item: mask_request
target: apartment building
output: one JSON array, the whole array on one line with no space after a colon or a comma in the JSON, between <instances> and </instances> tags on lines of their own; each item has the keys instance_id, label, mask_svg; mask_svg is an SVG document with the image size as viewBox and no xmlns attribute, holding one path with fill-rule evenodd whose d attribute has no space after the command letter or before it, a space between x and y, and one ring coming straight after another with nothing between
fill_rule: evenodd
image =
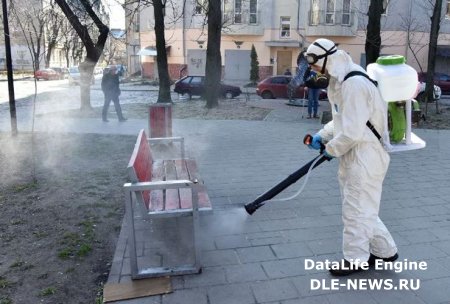
<instances>
[{"instance_id":1,"label":"apartment building","mask_svg":"<svg viewBox=\"0 0 450 304\"><path fill-rule=\"evenodd\" d=\"M333 40L351 55L354 61L365 66L365 44L369 0L222 0L223 22L221 50L223 68L222 73L225 80L240 82L248 81L250 68L250 52L253 44L258 55L261 80L270 75L282 74L286 69L295 70L297 57L301 50L319 37L325 37ZM185 74L205 75L207 30L205 13L208 0L187 0L184 7L182 0L174 0L171 5L167 5L165 13L165 32L170 78L176 79ZM410 64L418 70L426 70L430 22L432 8L423 1L415 0L401 0L391 1L385 0L386 12L381 19L382 35L382 54L397 54L404 55ZM127 44L128 64L130 72L141 72L145 77L157 78L156 56L153 7L133 7L128 4L127 25ZM444 1L437 59L437 71L450 73L450 19L449 1Z\"/></svg>"}]
</instances>

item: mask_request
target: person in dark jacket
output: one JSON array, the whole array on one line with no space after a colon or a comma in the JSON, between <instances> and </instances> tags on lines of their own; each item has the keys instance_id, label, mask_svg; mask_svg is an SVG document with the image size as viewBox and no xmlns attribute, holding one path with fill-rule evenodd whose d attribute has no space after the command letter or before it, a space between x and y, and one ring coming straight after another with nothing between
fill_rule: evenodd
<instances>
[{"instance_id":1,"label":"person in dark jacket","mask_svg":"<svg viewBox=\"0 0 450 304\"><path fill-rule=\"evenodd\" d=\"M108 122L107 115L110 103L112 100L114 103L114 105L119 121L123 121L127 120L122 114L121 105L120 107L119 97L121 93L119 86L119 78L116 67L114 66L105 69L104 74L102 78L101 85L102 90L104 94L104 104L102 112L102 119L104 122Z\"/></svg>"}]
</instances>

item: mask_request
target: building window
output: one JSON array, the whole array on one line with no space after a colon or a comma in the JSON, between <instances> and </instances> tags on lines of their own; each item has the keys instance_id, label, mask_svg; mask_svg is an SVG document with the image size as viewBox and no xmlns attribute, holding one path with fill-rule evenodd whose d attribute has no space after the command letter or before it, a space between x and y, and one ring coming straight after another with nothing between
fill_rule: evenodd
<instances>
[{"instance_id":1,"label":"building window","mask_svg":"<svg viewBox=\"0 0 450 304\"><path fill-rule=\"evenodd\" d=\"M257 0L250 0L250 24L256 24L258 22L257 17Z\"/></svg>"},{"instance_id":2,"label":"building window","mask_svg":"<svg viewBox=\"0 0 450 304\"><path fill-rule=\"evenodd\" d=\"M318 25L319 23L319 0L312 0L311 5L311 25Z\"/></svg>"},{"instance_id":3,"label":"building window","mask_svg":"<svg viewBox=\"0 0 450 304\"><path fill-rule=\"evenodd\" d=\"M234 11L234 23L240 24L241 22L242 24L242 0L235 0Z\"/></svg>"},{"instance_id":4,"label":"building window","mask_svg":"<svg viewBox=\"0 0 450 304\"><path fill-rule=\"evenodd\" d=\"M280 37L283 38L290 38L290 17L281 17L281 30Z\"/></svg>"},{"instance_id":5,"label":"building window","mask_svg":"<svg viewBox=\"0 0 450 304\"><path fill-rule=\"evenodd\" d=\"M326 24L334 24L335 22L335 0L327 0L326 13L326 17L325 15L326 20Z\"/></svg>"},{"instance_id":6,"label":"building window","mask_svg":"<svg viewBox=\"0 0 450 304\"><path fill-rule=\"evenodd\" d=\"M343 0L343 4L342 21L342 25L350 25L350 12L351 0Z\"/></svg>"}]
</instances>

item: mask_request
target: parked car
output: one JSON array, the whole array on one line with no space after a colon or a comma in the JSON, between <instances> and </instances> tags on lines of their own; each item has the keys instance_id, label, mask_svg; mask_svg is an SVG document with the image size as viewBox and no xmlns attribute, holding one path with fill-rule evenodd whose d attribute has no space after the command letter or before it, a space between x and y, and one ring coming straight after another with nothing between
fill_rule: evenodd
<instances>
[{"instance_id":1,"label":"parked car","mask_svg":"<svg viewBox=\"0 0 450 304\"><path fill-rule=\"evenodd\" d=\"M80 72L78 67L70 67L68 70L68 80L70 85L79 85L80 83L80 79L81 77ZM94 76L93 78L92 76L91 83L92 84L96 83L95 82Z\"/></svg>"},{"instance_id":2,"label":"parked car","mask_svg":"<svg viewBox=\"0 0 450 304\"><path fill-rule=\"evenodd\" d=\"M442 94L450 94L450 76L446 74L442 73L437 73L437 71L434 75L434 84L440 87ZM426 82L426 73L421 72L417 74L420 82Z\"/></svg>"},{"instance_id":3,"label":"parked car","mask_svg":"<svg viewBox=\"0 0 450 304\"><path fill-rule=\"evenodd\" d=\"M66 79L68 76L68 72L67 68L55 67L50 67L50 69L54 70L57 74L58 75L58 79L63 80L61 79Z\"/></svg>"},{"instance_id":4,"label":"parked car","mask_svg":"<svg viewBox=\"0 0 450 304\"><path fill-rule=\"evenodd\" d=\"M36 79L37 80L42 80L40 79L47 80L54 80L59 79L59 75L58 74L55 70L48 68L44 69L41 69L37 71L36 71L34 76Z\"/></svg>"},{"instance_id":5,"label":"parked car","mask_svg":"<svg viewBox=\"0 0 450 304\"><path fill-rule=\"evenodd\" d=\"M186 76L175 82L174 92L175 92L181 95L186 95L190 100L194 96L203 96L205 92L205 76ZM240 88L236 86L225 84L221 82L220 85L220 95L225 98L230 99L239 96L242 92Z\"/></svg>"},{"instance_id":6,"label":"parked car","mask_svg":"<svg viewBox=\"0 0 450 304\"><path fill-rule=\"evenodd\" d=\"M256 93L264 99L289 98L288 91L288 85L292 78L291 76L287 75L279 75L275 76L272 76L265 79L258 83ZM296 98L307 98L307 91L304 86L299 86L291 97ZM327 99L327 93L323 89L319 95L319 99Z\"/></svg>"}]
</instances>

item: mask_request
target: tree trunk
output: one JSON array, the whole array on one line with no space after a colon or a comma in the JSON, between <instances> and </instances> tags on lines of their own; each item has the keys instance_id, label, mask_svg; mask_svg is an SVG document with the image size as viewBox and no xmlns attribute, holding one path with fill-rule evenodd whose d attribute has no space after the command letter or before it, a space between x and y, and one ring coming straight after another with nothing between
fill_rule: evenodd
<instances>
[{"instance_id":1,"label":"tree trunk","mask_svg":"<svg viewBox=\"0 0 450 304\"><path fill-rule=\"evenodd\" d=\"M207 52L205 76L206 96L206 108L213 108L218 106L218 100L220 93L221 67L222 69L221 58L221 54L220 50L221 46L221 31L222 25L221 0L209 0L208 15L208 31Z\"/></svg>"},{"instance_id":2,"label":"tree trunk","mask_svg":"<svg viewBox=\"0 0 450 304\"><path fill-rule=\"evenodd\" d=\"M96 62L92 62L87 57L86 60L82 62L79 66L80 76L80 97L81 99L80 110L84 112L92 111L92 108L90 100L90 94L91 80L93 76L93 72Z\"/></svg>"},{"instance_id":3,"label":"tree trunk","mask_svg":"<svg viewBox=\"0 0 450 304\"><path fill-rule=\"evenodd\" d=\"M383 4L383 0L370 0L370 4L368 14L368 18L367 33L365 45L366 59L366 65L376 62L376 61L380 54L381 44L381 37L380 33L381 31L381 27L380 23L381 17L384 11Z\"/></svg>"},{"instance_id":4,"label":"tree trunk","mask_svg":"<svg viewBox=\"0 0 450 304\"><path fill-rule=\"evenodd\" d=\"M434 80L435 62L440 25L441 12L442 4L442 0L436 0L434 6L433 10L433 14L431 18L431 24L429 44L428 61L428 65L426 78L426 82L425 101L425 116L427 116L428 106L428 101L432 101L433 99ZM438 104L436 100L436 113L439 113Z\"/></svg>"},{"instance_id":5,"label":"tree trunk","mask_svg":"<svg viewBox=\"0 0 450 304\"><path fill-rule=\"evenodd\" d=\"M75 15L68 3L73 3L63 0L55 0L58 5L68 19L71 25L83 43L87 54L84 62L79 65L80 77L80 111L88 111L93 110L90 101L90 90L91 80L93 76L93 70L101 55L108 37L109 29L99 18L93 10L91 3L87 0L79 0L88 15L99 30L99 34L96 43L93 42L86 26L81 23L79 18Z\"/></svg>"},{"instance_id":6,"label":"tree trunk","mask_svg":"<svg viewBox=\"0 0 450 304\"><path fill-rule=\"evenodd\" d=\"M56 45L56 41L52 41L48 43L47 51L45 61L45 66L48 68L50 65L50 61L52 52Z\"/></svg>"},{"instance_id":7,"label":"tree trunk","mask_svg":"<svg viewBox=\"0 0 450 304\"><path fill-rule=\"evenodd\" d=\"M153 0L154 13L155 23L155 34L156 38L157 60L158 73L159 83L159 92L158 96L157 103L171 103L170 83L170 79L168 69L166 47L164 31L165 31L164 18L164 13L165 7L161 0Z\"/></svg>"}]
</instances>

